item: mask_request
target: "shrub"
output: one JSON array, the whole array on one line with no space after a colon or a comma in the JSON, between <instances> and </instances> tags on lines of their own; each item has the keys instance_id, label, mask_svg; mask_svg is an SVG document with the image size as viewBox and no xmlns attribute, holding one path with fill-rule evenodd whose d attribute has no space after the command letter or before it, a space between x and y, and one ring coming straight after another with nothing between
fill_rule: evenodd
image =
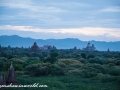
<instances>
[{"instance_id":1,"label":"shrub","mask_svg":"<svg viewBox=\"0 0 120 90\"><path fill-rule=\"evenodd\" d=\"M61 68L57 65L51 65L50 70L50 74L53 75L64 75L64 72L62 68Z\"/></svg>"},{"instance_id":2,"label":"shrub","mask_svg":"<svg viewBox=\"0 0 120 90\"><path fill-rule=\"evenodd\" d=\"M79 61L84 64L88 63L89 62L85 59L83 58L82 57Z\"/></svg>"},{"instance_id":3,"label":"shrub","mask_svg":"<svg viewBox=\"0 0 120 90\"><path fill-rule=\"evenodd\" d=\"M28 66L26 66L25 70L27 75L28 74L31 76L38 76L51 75L64 75L64 73L62 69L58 66L57 65L53 65L50 63L41 63L37 64L33 64Z\"/></svg>"},{"instance_id":4,"label":"shrub","mask_svg":"<svg viewBox=\"0 0 120 90\"><path fill-rule=\"evenodd\" d=\"M82 64L80 63L72 63L74 64L70 64L69 67L80 68L81 68Z\"/></svg>"},{"instance_id":5,"label":"shrub","mask_svg":"<svg viewBox=\"0 0 120 90\"><path fill-rule=\"evenodd\" d=\"M104 69L103 66L102 66L98 64L87 64L85 65L81 68L90 72L99 73L104 73L102 74L106 73L105 67Z\"/></svg>"},{"instance_id":6,"label":"shrub","mask_svg":"<svg viewBox=\"0 0 120 90\"><path fill-rule=\"evenodd\" d=\"M120 65L120 60L119 60L115 62L116 65Z\"/></svg>"},{"instance_id":7,"label":"shrub","mask_svg":"<svg viewBox=\"0 0 120 90\"><path fill-rule=\"evenodd\" d=\"M24 75L24 72L22 71L16 71L16 75Z\"/></svg>"},{"instance_id":8,"label":"shrub","mask_svg":"<svg viewBox=\"0 0 120 90\"><path fill-rule=\"evenodd\" d=\"M50 53L50 56L53 57L57 57L58 55L58 53L54 52Z\"/></svg>"},{"instance_id":9,"label":"shrub","mask_svg":"<svg viewBox=\"0 0 120 90\"><path fill-rule=\"evenodd\" d=\"M0 62L6 62L7 60L8 59L4 57L0 57Z\"/></svg>"},{"instance_id":10,"label":"shrub","mask_svg":"<svg viewBox=\"0 0 120 90\"><path fill-rule=\"evenodd\" d=\"M92 54L91 54L87 56L88 60L90 58L94 58L96 57Z\"/></svg>"},{"instance_id":11,"label":"shrub","mask_svg":"<svg viewBox=\"0 0 120 90\"><path fill-rule=\"evenodd\" d=\"M20 64L13 64L13 66L16 72L17 71L23 71L23 66ZM5 63L3 66L2 70L5 71L9 70L7 69L10 68L10 63Z\"/></svg>"},{"instance_id":12,"label":"shrub","mask_svg":"<svg viewBox=\"0 0 120 90\"><path fill-rule=\"evenodd\" d=\"M98 59L99 58L92 58L88 59L89 63L92 63L103 64L103 61Z\"/></svg>"},{"instance_id":13,"label":"shrub","mask_svg":"<svg viewBox=\"0 0 120 90\"><path fill-rule=\"evenodd\" d=\"M106 74L104 75L103 75L100 77L99 77L102 83L113 82L117 84L118 85L120 85L120 76L113 76Z\"/></svg>"},{"instance_id":14,"label":"shrub","mask_svg":"<svg viewBox=\"0 0 120 90\"><path fill-rule=\"evenodd\" d=\"M57 61L57 58L53 57L49 57L47 58L42 62L48 62L52 64Z\"/></svg>"},{"instance_id":15,"label":"shrub","mask_svg":"<svg viewBox=\"0 0 120 90\"><path fill-rule=\"evenodd\" d=\"M58 63L62 62L63 63L66 65L77 64L82 65L80 66L84 65L79 61L77 60L67 59L62 59L58 61Z\"/></svg>"},{"instance_id":16,"label":"shrub","mask_svg":"<svg viewBox=\"0 0 120 90\"><path fill-rule=\"evenodd\" d=\"M26 66L25 69L26 72L25 73L30 75L31 76L40 76L47 75L51 72L50 71L49 69L51 68L49 68L51 64L49 63L42 63L44 64L39 63L38 64L34 64Z\"/></svg>"},{"instance_id":17,"label":"shrub","mask_svg":"<svg viewBox=\"0 0 120 90\"><path fill-rule=\"evenodd\" d=\"M108 75L105 75L101 77L101 82L104 83L114 81L114 78L112 76Z\"/></svg>"},{"instance_id":18,"label":"shrub","mask_svg":"<svg viewBox=\"0 0 120 90\"><path fill-rule=\"evenodd\" d=\"M105 64L114 63L115 65L116 59L109 59L105 61Z\"/></svg>"},{"instance_id":19,"label":"shrub","mask_svg":"<svg viewBox=\"0 0 120 90\"><path fill-rule=\"evenodd\" d=\"M88 66L90 67L94 67L92 68L96 69L97 74L98 73L102 73L105 74L106 72L105 68L101 65L99 64L95 64Z\"/></svg>"},{"instance_id":20,"label":"shrub","mask_svg":"<svg viewBox=\"0 0 120 90\"><path fill-rule=\"evenodd\" d=\"M86 54L85 53L81 53L81 55L85 60L86 58Z\"/></svg>"},{"instance_id":21,"label":"shrub","mask_svg":"<svg viewBox=\"0 0 120 90\"><path fill-rule=\"evenodd\" d=\"M83 64L79 61L78 60L66 59L61 59L60 61L59 59L57 65L63 69L66 75L67 73L68 72L71 70L80 69L81 68Z\"/></svg>"},{"instance_id":22,"label":"shrub","mask_svg":"<svg viewBox=\"0 0 120 90\"><path fill-rule=\"evenodd\" d=\"M94 77L98 75L97 73L86 70L83 70L82 73L81 77L82 76L86 78L89 78Z\"/></svg>"},{"instance_id":23,"label":"shrub","mask_svg":"<svg viewBox=\"0 0 120 90\"><path fill-rule=\"evenodd\" d=\"M120 74L120 69L118 68L112 67L107 69L108 74L115 76L119 76Z\"/></svg>"},{"instance_id":24,"label":"shrub","mask_svg":"<svg viewBox=\"0 0 120 90\"><path fill-rule=\"evenodd\" d=\"M111 67L115 66L115 64L113 63L109 63L108 66Z\"/></svg>"},{"instance_id":25,"label":"shrub","mask_svg":"<svg viewBox=\"0 0 120 90\"><path fill-rule=\"evenodd\" d=\"M9 60L12 61L17 64L22 64L26 61L16 58L13 58Z\"/></svg>"},{"instance_id":26,"label":"shrub","mask_svg":"<svg viewBox=\"0 0 120 90\"><path fill-rule=\"evenodd\" d=\"M75 70L70 70L65 74L70 75L74 75L77 76L75 75L80 76L82 73L82 71L78 69L73 69Z\"/></svg>"}]
</instances>

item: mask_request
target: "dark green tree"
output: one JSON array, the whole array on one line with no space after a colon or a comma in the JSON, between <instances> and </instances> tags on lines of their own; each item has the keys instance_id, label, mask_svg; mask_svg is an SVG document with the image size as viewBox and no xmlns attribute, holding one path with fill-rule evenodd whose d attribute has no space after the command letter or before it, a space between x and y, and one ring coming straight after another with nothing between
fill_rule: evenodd
<instances>
[{"instance_id":1,"label":"dark green tree","mask_svg":"<svg viewBox=\"0 0 120 90\"><path fill-rule=\"evenodd\" d=\"M85 53L81 53L81 55L85 60L86 58L86 54Z\"/></svg>"}]
</instances>

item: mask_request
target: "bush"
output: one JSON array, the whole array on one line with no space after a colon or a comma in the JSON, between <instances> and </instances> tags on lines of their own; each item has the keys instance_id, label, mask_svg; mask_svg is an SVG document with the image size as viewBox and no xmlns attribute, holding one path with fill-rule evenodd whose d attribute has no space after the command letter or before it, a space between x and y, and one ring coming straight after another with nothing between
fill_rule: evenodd
<instances>
[{"instance_id":1,"label":"bush","mask_svg":"<svg viewBox=\"0 0 120 90\"><path fill-rule=\"evenodd\" d=\"M51 63L41 63L37 64L33 64L28 66L26 66L25 70L27 75L28 74L31 76L38 76L51 75L64 75L64 72L63 71L59 66L50 64Z\"/></svg>"},{"instance_id":2,"label":"bush","mask_svg":"<svg viewBox=\"0 0 120 90\"><path fill-rule=\"evenodd\" d=\"M19 64L16 64L14 65L15 71L23 71L23 66Z\"/></svg>"},{"instance_id":3,"label":"bush","mask_svg":"<svg viewBox=\"0 0 120 90\"><path fill-rule=\"evenodd\" d=\"M83 64L79 61L78 60L66 59L62 59L60 60L59 60L57 64L65 71L63 72L68 72L69 70L80 69L81 68Z\"/></svg>"},{"instance_id":4,"label":"bush","mask_svg":"<svg viewBox=\"0 0 120 90\"><path fill-rule=\"evenodd\" d=\"M58 55L58 53L54 52L50 53L50 56L53 57L57 57Z\"/></svg>"},{"instance_id":5,"label":"bush","mask_svg":"<svg viewBox=\"0 0 120 90\"><path fill-rule=\"evenodd\" d=\"M87 64L83 66L82 69L85 70L90 71L88 72L100 73L104 73L102 74L106 73L105 67L104 69L103 66L102 66L98 64Z\"/></svg>"},{"instance_id":6,"label":"bush","mask_svg":"<svg viewBox=\"0 0 120 90\"><path fill-rule=\"evenodd\" d=\"M52 64L57 61L57 58L53 57L49 57L47 58L42 62L48 62Z\"/></svg>"},{"instance_id":7,"label":"bush","mask_svg":"<svg viewBox=\"0 0 120 90\"><path fill-rule=\"evenodd\" d=\"M2 57L0 57L0 61L6 61L7 59L8 58Z\"/></svg>"},{"instance_id":8,"label":"bush","mask_svg":"<svg viewBox=\"0 0 120 90\"><path fill-rule=\"evenodd\" d=\"M116 59L111 59L111 58L107 60L106 59L105 64L113 63L114 65L116 61Z\"/></svg>"},{"instance_id":9,"label":"bush","mask_svg":"<svg viewBox=\"0 0 120 90\"><path fill-rule=\"evenodd\" d=\"M9 60L17 64L22 64L26 61L16 58L13 58Z\"/></svg>"},{"instance_id":10,"label":"bush","mask_svg":"<svg viewBox=\"0 0 120 90\"><path fill-rule=\"evenodd\" d=\"M90 58L94 58L96 57L92 54L91 54L87 56L88 60Z\"/></svg>"},{"instance_id":11,"label":"bush","mask_svg":"<svg viewBox=\"0 0 120 90\"><path fill-rule=\"evenodd\" d=\"M92 63L103 64L103 61L98 59L99 58L92 58L88 59L89 63Z\"/></svg>"},{"instance_id":12,"label":"bush","mask_svg":"<svg viewBox=\"0 0 120 90\"><path fill-rule=\"evenodd\" d=\"M16 75L24 75L24 72L22 71L16 71Z\"/></svg>"},{"instance_id":13,"label":"bush","mask_svg":"<svg viewBox=\"0 0 120 90\"><path fill-rule=\"evenodd\" d=\"M98 75L97 73L86 70L83 70L82 73L81 77L82 76L86 78L89 78L94 77Z\"/></svg>"},{"instance_id":14,"label":"bush","mask_svg":"<svg viewBox=\"0 0 120 90\"><path fill-rule=\"evenodd\" d=\"M82 72L82 71L78 69L73 69L75 70L70 70L65 74L70 75L74 75L72 76L76 75L74 76L80 76Z\"/></svg>"},{"instance_id":15,"label":"bush","mask_svg":"<svg viewBox=\"0 0 120 90\"><path fill-rule=\"evenodd\" d=\"M34 64L26 66L25 69L26 72L25 73L30 75L31 76L40 76L47 75L51 72L50 71L49 69L51 68L49 68L51 64L49 63L42 63L44 64L39 63L38 64Z\"/></svg>"},{"instance_id":16,"label":"bush","mask_svg":"<svg viewBox=\"0 0 120 90\"><path fill-rule=\"evenodd\" d=\"M111 67L115 66L115 64L113 63L109 63L108 66Z\"/></svg>"},{"instance_id":17,"label":"bush","mask_svg":"<svg viewBox=\"0 0 120 90\"><path fill-rule=\"evenodd\" d=\"M120 65L120 60L119 60L115 62L116 65Z\"/></svg>"},{"instance_id":18,"label":"bush","mask_svg":"<svg viewBox=\"0 0 120 90\"><path fill-rule=\"evenodd\" d=\"M112 82L117 84L115 85L120 85L120 76L113 76L106 74L104 75L103 75L100 77L99 77L102 83Z\"/></svg>"},{"instance_id":19,"label":"bush","mask_svg":"<svg viewBox=\"0 0 120 90\"><path fill-rule=\"evenodd\" d=\"M111 67L112 68L108 68L107 73L108 71L108 74L115 76L119 76L120 74L120 69L119 68Z\"/></svg>"},{"instance_id":20,"label":"bush","mask_svg":"<svg viewBox=\"0 0 120 90\"><path fill-rule=\"evenodd\" d=\"M101 82L103 83L112 82L110 81L115 81L115 80L112 76L108 75L105 75L101 77Z\"/></svg>"},{"instance_id":21,"label":"bush","mask_svg":"<svg viewBox=\"0 0 120 90\"><path fill-rule=\"evenodd\" d=\"M85 60L86 58L86 54L85 53L81 53L81 55Z\"/></svg>"},{"instance_id":22,"label":"bush","mask_svg":"<svg viewBox=\"0 0 120 90\"><path fill-rule=\"evenodd\" d=\"M101 73L105 74L106 72L105 68L101 65L99 64L93 64L88 67L94 67L92 68L96 69L96 71L97 73Z\"/></svg>"},{"instance_id":23,"label":"bush","mask_svg":"<svg viewBox=\"0 0 120 90\"><path fill-rule=\"evenodd\" d=\"M79 61L84 64L88 63L89 62L85 59L83 58L82 57Z\"/></svg>"},{"instance_id":24,"label":"bush","mask_svg":"<svg viewBox=\"0 0 120 90\"><path fill-rule=\"evenodd\" d=\"M23 71L23 66L20 64L13 64L13 66L16 72L17 71ZM7 69L10 68L10 63L5 63L3 66L2 70L5 71L9 70Z\"/></svg>"},{"instance_id":25,"label":"bush","mask_svg":"<svg viewBox=\"0 0 120 90\"><path fill-rule=\"evenodd\" d=\"M62 59L58 61L58 63L62 62L63 63L66 65L77 64L82 65L80 66L84 65L79 61L77 60L67 59Z\"/></svg>"},{"instance_id":26,"label":"bush","mask_svg":"<svg viewBox=\"0 0 120 90\"><path fill-rule=\"evenodd\" d=\"M64 75L63 69L61 68L57 65L51 65L50 72L51 75Z\"/></svg>"}]
</instances>

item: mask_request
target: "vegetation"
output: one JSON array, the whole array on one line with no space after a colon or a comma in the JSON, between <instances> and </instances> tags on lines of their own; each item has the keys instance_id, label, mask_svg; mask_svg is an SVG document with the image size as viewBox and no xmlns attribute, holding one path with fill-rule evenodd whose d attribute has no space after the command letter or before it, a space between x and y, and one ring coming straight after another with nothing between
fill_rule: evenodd
<instances>
[{"instance_id":1,"label":"vegetation","mask_svg":"<svg viewBox=\"0 0 120 90\"><path fill-rule=\"evenodd\" d=\"M97 90L119 90L120 86L120 52L110 52L112 51L106 52L99 51L89 52L75 49L57 50L41 50L38 52L31 52L29 48L6 48L4 47L0 53L0 69L1 73L5 74L7 71L10 65L10 61L13 61L13 67L15 68L17 79L21 85L38 83L42 85L48 85L48 87L46 88L42 88L42 90ZM18 89L18 88L2 88L4 90L18 90ZM28 88L27 89L34 90L38 89L40 88ZM26 88L19 88L20 90L25 90Z\"/></svg>"}]
</instances>

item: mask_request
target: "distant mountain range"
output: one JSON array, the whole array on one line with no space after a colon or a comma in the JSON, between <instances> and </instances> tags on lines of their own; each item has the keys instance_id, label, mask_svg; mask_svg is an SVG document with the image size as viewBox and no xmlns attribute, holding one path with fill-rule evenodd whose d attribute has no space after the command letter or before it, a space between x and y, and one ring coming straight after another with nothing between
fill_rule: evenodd
<instances>
[{"instance_id":1,"label":"distant mountain range","mask_svg":"<svg viewBox=\"0 0 120 90\"><path fill-rule=\"evenodd\" d=\"M23 47L21 46L26 47L32 46L34 42L37 42L38 46L41 47L44 45L53 45L57 47L59 49L67 49L74 48L75 45L78 49L80 48L81 50L84 46L84 48L86 47L88 42L86 41L82 41L78 39L71 38L61 39L48 39L44 40L42 39L38 39L26 38L15 35L7 36L8 35L4 35L0 36L0 45L3 46L7 47L9 45L12 47ZM108 48L112 51L120 51L120 41L113 42L97 41L91 40L93 41L90 41L91 44L95 44L93 45L95 46L97 50L102 51L107 51L108 49Z\"/></svg>"}]
</instances>

